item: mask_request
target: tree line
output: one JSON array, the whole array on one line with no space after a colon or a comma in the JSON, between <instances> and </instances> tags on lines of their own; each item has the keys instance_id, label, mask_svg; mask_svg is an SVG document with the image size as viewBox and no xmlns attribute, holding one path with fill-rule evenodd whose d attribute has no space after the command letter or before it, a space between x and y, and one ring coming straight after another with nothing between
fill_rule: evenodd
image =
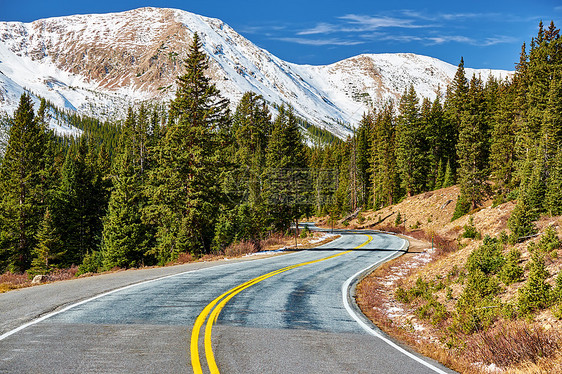
<instances>
[{"instance_id":1,"label":"tree line","mask_svg":"<svg viewBox=\"0 0 562 374\"><path fill-rule=\"evenodd\" d=\"M359 207L375 209L398 202L407 196L459 184L461 193L457 202L453 220L482 205L485 200L494 198L494 205L516 199L517 206L509 227L521 237L531 231L530 223L544 213L555 215L562 214L562 155L560 148L562 137L562 51L559 31L552 22L546 30L541 21L537 36L532 38L529 49L524 43L513 77L495 78L491 75L485 82L478 76L466 77L462 58L455 76L443 97L439 95L432 101L426 98L420 101L413 87L409 87L403 94L396 109L391 102L379 110L365 114L354 134L343 143L315 150L318 154L314 159L317 164L340 169L340 185L336 194L334 210L341 214Z\"/></svg>"},{"instance_id":2,"label":"tree line","mask_svg":"<svg viewBox=\"0 0 562 374\"><path fill-rule=\"evenodd\" d=\"M82 272L167 263L186 252L196 256L224 250L228 245L241 241L257 241L275 231L285 231L300 219L314 214L337 217L359 209L375 209L398 202L407 196L459 184L461 192L456 205L454 220L481 205L486 199L493 198L496 204L516 199L517 205L509 225L520 237L533 230L531 222L543 213L562 214L562 157L558 149L562 138L562 106L561 53L559 31L552 22L546 30L541 22L537 36L532 39L528 52L524 44L514 76L500 80L491 77L485 82L478 76L466 77L463 59L445 95L420 101L412 85L404 93L397 107L391 103L364 115L353 135L342 141L296 117L289 105L277 106L272 113L262 96L246 92L234 112L205 73L208 65L199 37L195 34L175 96L168 110L144 105L128 111L127 118L118 125L68 114L74 125L84 130L80 139L60 138L47 129L49 106L44 100L35 113L30 96L24 93L11 121L6 150L0 165L0 271L46 273L55 268L81 264Z\"/></svg>"},{"instance_id":3,"label":"tree line","mask_svg":"<svg viewBox=\"0 0 562 374\"><path fill-rule=\"evenodd\" d=\"M195 35L186 64L186 74L178 78L178 89L168 111L142 105L136 110L130 109L116 136L116 126L85 118L69 117L83 132L79 139L60 138L48 129L46 116L50 107L44 100L35 114L29 94L23 95L11 121L7 145L0 167L0 270L42 275L56 268L79 264L81 272L166 263L187 252L196 256L220 251L233 242L245 240L259 240L271 232L287 230L292 222L311 210L307 197L310 184L305 140L300 131L301 123L289 106L280 106L274 119L263 97L252 93L245 94L234 113L229 112L228 102L205 74L208 63L199 38ZM317 138L328 137L324 132L315 129Z\"/></svg>"}]
</instances>

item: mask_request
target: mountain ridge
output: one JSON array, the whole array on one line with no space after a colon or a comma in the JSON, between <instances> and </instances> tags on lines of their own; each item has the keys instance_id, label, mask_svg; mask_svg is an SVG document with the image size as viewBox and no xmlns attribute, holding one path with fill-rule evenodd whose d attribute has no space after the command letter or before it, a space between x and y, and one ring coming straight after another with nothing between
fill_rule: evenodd
<instances>
[{"instance_id":1,"label":"mountain ridge","mask_svg":"<svg viewBox=\"0 0 562 374\"><path fill-rule=\"evenodd\" d=\"M300 65L284 61L254 44L219 19L206 17L176 9L146 7L119 13L94 14L47 18L28 23L14 22L0 22L0 109L9 112L14 109L24 88L48 99L60 107L104 118L123 117L127 106L149 100L166 102L174 97L176 77L183 73L183 60L187 57L188 47L194 32L198 33L203 43L203 48L209 57L209 75L234 108L245 91L252 91L262 95L272 108L283 103L291 104L298 116L343 138L370 108L380 108L385 102L398 100L405 88L412 84L421 97L434 98L438 87L443 90L452 79L457 67L431 57L408 53L392 54L362 54L328 65ZM504 78L510 76L510 71L485 69L467 69L467 77L479 73L484 80L490 75Z\"/></svg>"}]
</instances>

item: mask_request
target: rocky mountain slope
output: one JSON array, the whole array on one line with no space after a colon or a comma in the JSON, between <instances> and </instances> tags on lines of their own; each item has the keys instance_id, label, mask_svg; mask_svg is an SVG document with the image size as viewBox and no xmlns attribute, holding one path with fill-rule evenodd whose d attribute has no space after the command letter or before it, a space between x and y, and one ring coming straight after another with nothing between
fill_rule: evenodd
<instances>
[{"instance_id":1,"label":"rocky mountain slope","mask_svg":"<svg viewBox=\"0 0 562 374\"><path fill-rule=\"evenodd\" d=\"M326 66L299 65L287 62L256 46L220 20L205 17L176 9L142 8L121 13L71 16L38 20L31 23L0 22L0 109L9 113L17 106L18 98L25 89L48 99L58 106L91 115L109 118L121 117L128 105L154 99L165 102L174 96L176 76L182 74L183 65L193 33L197 31L210 58L209 74L223 94L235 106L245 91L253 91L262 95L270 104L290 103L301 117L343 138L370 107L379 107L388 100L396 100L409 85L413 84L420 95L434 98L438 87L444 89L454 76L456 66L429 57L411 54L378 54L357 56ZM467 69L467 75L480 74L484 80L491 74L504 78L511 74L507 71Z\"/></svg>"}]
</instances>

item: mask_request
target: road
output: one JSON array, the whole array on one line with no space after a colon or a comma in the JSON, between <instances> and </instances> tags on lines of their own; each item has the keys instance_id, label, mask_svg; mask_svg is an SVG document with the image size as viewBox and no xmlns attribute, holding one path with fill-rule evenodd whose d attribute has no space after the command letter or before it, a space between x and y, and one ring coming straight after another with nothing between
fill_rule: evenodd
<instances>
[{"instance_id":1,"label":"road","mask_svg":"<svg viewBox=\"0 0 562 374\"><path fill-rule=\"evenodd\" d=\"M343 230L341 238L317 249L250 261L233 261L201 265L193 264L161 273L143 276L152 281L124 286L137 280L117 280L121 287L104 294L89 286L98 276L82 283L73 281L66 284L77 296L81 287L87 291L76 305L67 301L50 315L46 314L27 325L19 325L25 321L14 317L13 308L24 311L27 304L32 311L38 303L44 309L43 295L58 298L45 286L0 295L0 322L11 329L0 336L0 373L184 373L201 372L247 373L453 373L435 362L420 358L357 322L353 305L347 305L347 285L354 275L373 264L396 254L403 246L403 240L390 235L376 233L358 234Z\"/></svg>"}]
</instances>

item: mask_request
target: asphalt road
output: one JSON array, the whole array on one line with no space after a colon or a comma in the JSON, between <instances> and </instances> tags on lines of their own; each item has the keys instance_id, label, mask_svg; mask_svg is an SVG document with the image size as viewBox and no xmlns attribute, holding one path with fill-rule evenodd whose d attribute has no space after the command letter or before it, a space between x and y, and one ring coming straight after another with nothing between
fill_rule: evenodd
<instances>
[{"instance_id":1,"label":"asphalt road","mask_svg":"<svg viewBox=\"0 0 562 374\"><path fill-rule=\"evenodd\" d=\"M194 371L193 360L200 362L203 372L209 372L209 362L215 362L220 373L418 373L453 372L436 363L413 355L386 338L374 336L357 322L342 296L342 285L358 272L394 254L403 247L403 240L390 235L370 233L366 235L343 232L341 238L318 249L250 261L228 261L220 263L194 264L142 273L129 272L125 275L66 282L63 288L47 285L0 295L0 361L0 373L190 373ZM211 314L222 301L222 308L214 324L205 319L205 309ZM46 315L17 331L13 330L39 314L38 309L46 313L54 310L54 315ZM121 289L117 288L137 282L142 278L154 280ZM210 361L205 345L212 348ZM105 284L96 290L92 283ZM196 327L199 315L203 325ZM74 306L69 299L81 302Z\"/></svg>"}]
</instances>

